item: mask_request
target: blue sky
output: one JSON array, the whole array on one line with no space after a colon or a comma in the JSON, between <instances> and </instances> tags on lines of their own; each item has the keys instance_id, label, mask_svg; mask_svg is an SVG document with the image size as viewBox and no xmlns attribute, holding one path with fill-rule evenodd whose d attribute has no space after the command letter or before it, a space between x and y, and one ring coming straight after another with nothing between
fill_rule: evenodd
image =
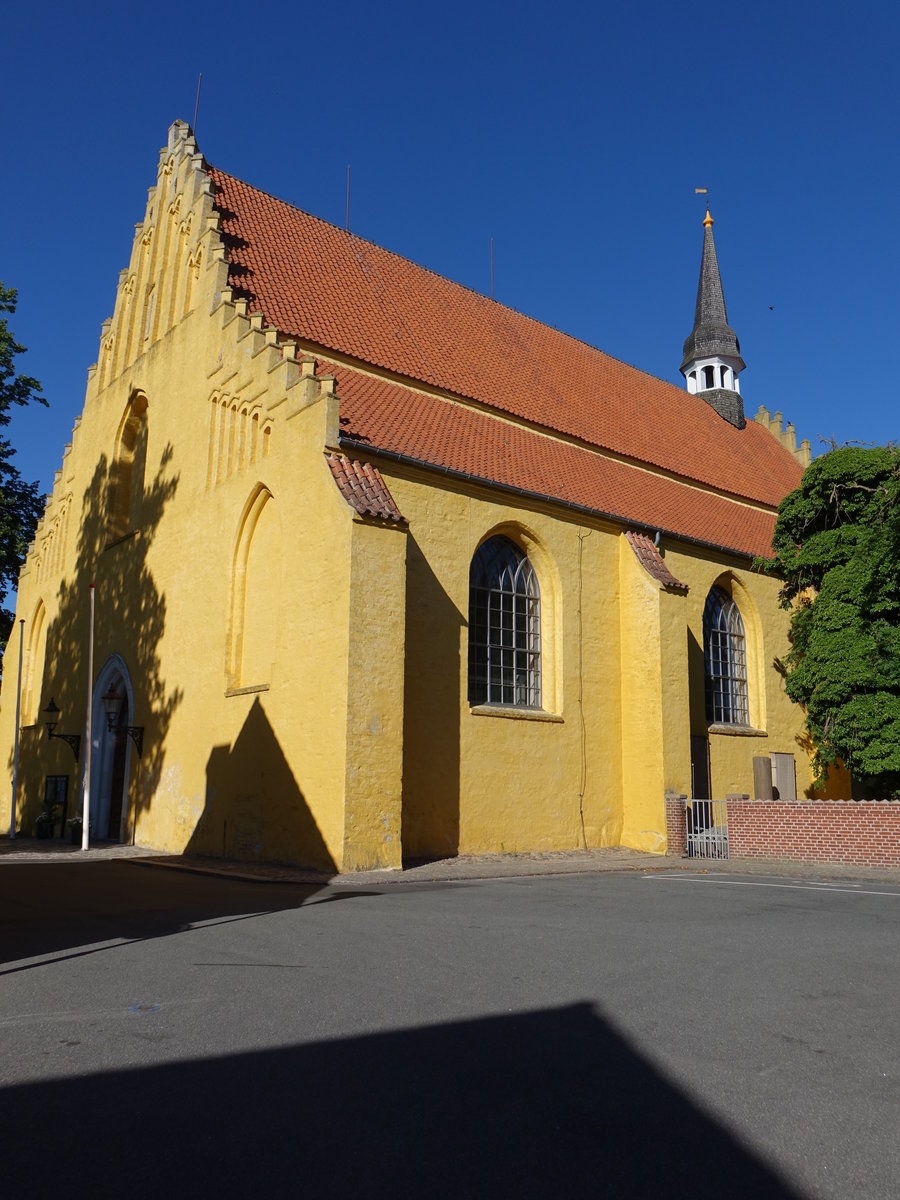
<instances>
[{"instance_id":1,"label":"blue sky","mask_svg":"<svg viewBox=\"0 0 900 1200\"><path fill-rule=\"evenodd\" d=\"M693 187L708 184L728 311L748 366L741 379L747 411L780 409L820 451L819 436L880 443L900 435L895 367L900 273L898 118L900 19L896 5L881 3L631 4L302 4L193 3L188 6L50 5L37 0L3 16L4 178L0 193L0 277L20 290L12 329L29 350L18 368L41 378L51 407L17 415L11 428L21 472L48 488L83 402L87 366L97 358L101 322L112 312L116 287L172 119L193 119L198 72L204 73L196 137L209 162L343 226L349 165L353 231L486 294L490 288L490 239L494 238L495 298L679 385L682 342L691 329L701 247L703 210Z\"/></svg>"}]
</instances>

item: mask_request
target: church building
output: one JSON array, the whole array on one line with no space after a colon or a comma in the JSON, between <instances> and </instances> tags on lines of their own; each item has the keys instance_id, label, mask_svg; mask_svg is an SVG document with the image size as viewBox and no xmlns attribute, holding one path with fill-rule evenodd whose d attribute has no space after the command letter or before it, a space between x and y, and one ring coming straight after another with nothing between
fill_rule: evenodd
<instances>
[{"instance_id":1,"label":"church building","mask_svg":"<svg viewBox=\"0 0 900 1200\"><path fill-rule=\"evenodd\" d=\"M546 851L619 845L665 852L665 795L753 795L763 762L783 797L812 794L801 712L785 696L778 666L789 648L778 582L752 571L753 557L769 553L778 504L799 482L810 449L776 418L745 419L739 376L745 364L726 313L710 214L706 215L695 318L680 367L688 386L678 388L270 196L205 162L186 123L173 124L88 379L86 398L19 580L17 622L4 659L0 738L9 771L0 785L0 822L9 827L20 637L23 628L16 826L30 834L47 795L65 797L70 818L88 789L93 839L121 840L166 851L307 864L342 873L461 853Z\"/></svg>"}]
</instances>

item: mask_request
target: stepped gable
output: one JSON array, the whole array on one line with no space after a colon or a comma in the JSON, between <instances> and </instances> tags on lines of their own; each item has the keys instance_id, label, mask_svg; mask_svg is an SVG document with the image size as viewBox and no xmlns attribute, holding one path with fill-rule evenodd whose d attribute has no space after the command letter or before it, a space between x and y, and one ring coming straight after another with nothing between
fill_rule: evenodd
<instances>
[{"instance_id":1,"label":"stepped gable","mask_svg":"<svg viewBox=\"0 0 900 1200\"><path fill-rule=\"evenodd\" d=\"M479 482L513 488L609 516L621 522L641 525L750 556L770 554L776 514L770 510L744 505L652 471L497 418L492 414L331 362L319 362L319 372L334 376L341 405L341 444L354 454L392 455L421 461Z\"/></svg>"},{"instance_id":2,"label":"stepped gable","mask_svg":"<svg viewBox=\"0 0 900 1200\"><path fill-rule=\"evenodd\" d=\"M698 397L626 365L596 349L514 311L272 197L209 166L229 267L229 285L274 327L313 346L338 353L549 430L773 508L799 483L801 470L791 455L754 422L738 430L725 422ZM435 460L434 448L420 445L421 458ZM543 437L539 443L548 456L554 443Z\"/></svg>"}]
</instances>

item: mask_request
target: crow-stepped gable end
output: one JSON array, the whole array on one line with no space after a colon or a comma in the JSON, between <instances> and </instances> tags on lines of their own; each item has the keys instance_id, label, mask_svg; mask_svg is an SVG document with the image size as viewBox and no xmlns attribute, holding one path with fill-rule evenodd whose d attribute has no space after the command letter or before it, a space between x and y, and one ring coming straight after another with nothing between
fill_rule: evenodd
<instances>
[{"instance_id":1,"label":"crow-stepped gable end","mask_svg":"<svg viewBox=\"0 0 900 1200\"><path fill-rule=\"evenodd\" d=\"M685 377L689 392L700 396L727 421L738 429L744 429L745 420L738 376L745 366L737 337L728 321L713 232L713 220L708 209L704 221L704 238L693 329L684 344L681 372Z\"/></svg>"}]
</instances>

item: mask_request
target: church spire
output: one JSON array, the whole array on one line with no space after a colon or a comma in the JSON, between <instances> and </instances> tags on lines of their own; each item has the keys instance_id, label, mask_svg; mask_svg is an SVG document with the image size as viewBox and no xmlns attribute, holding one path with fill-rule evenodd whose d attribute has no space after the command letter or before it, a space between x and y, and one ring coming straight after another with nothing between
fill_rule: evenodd
<instances>
[{"instance_id":1,"label":"church spire","mask_svg":"<svg viewBox=\"0 0 900 1200\"><path fill-rule=\"evenodd\" d=\"M745 367L736 334L728 322L713 233L713 220L707 207L704 223L704 238L693 330L684 343L684 356L680 370L685 377L689 391L700 395L723 417L738 428L743 428L745 423L738 375Z\"/></svg>"}]
</instances>

